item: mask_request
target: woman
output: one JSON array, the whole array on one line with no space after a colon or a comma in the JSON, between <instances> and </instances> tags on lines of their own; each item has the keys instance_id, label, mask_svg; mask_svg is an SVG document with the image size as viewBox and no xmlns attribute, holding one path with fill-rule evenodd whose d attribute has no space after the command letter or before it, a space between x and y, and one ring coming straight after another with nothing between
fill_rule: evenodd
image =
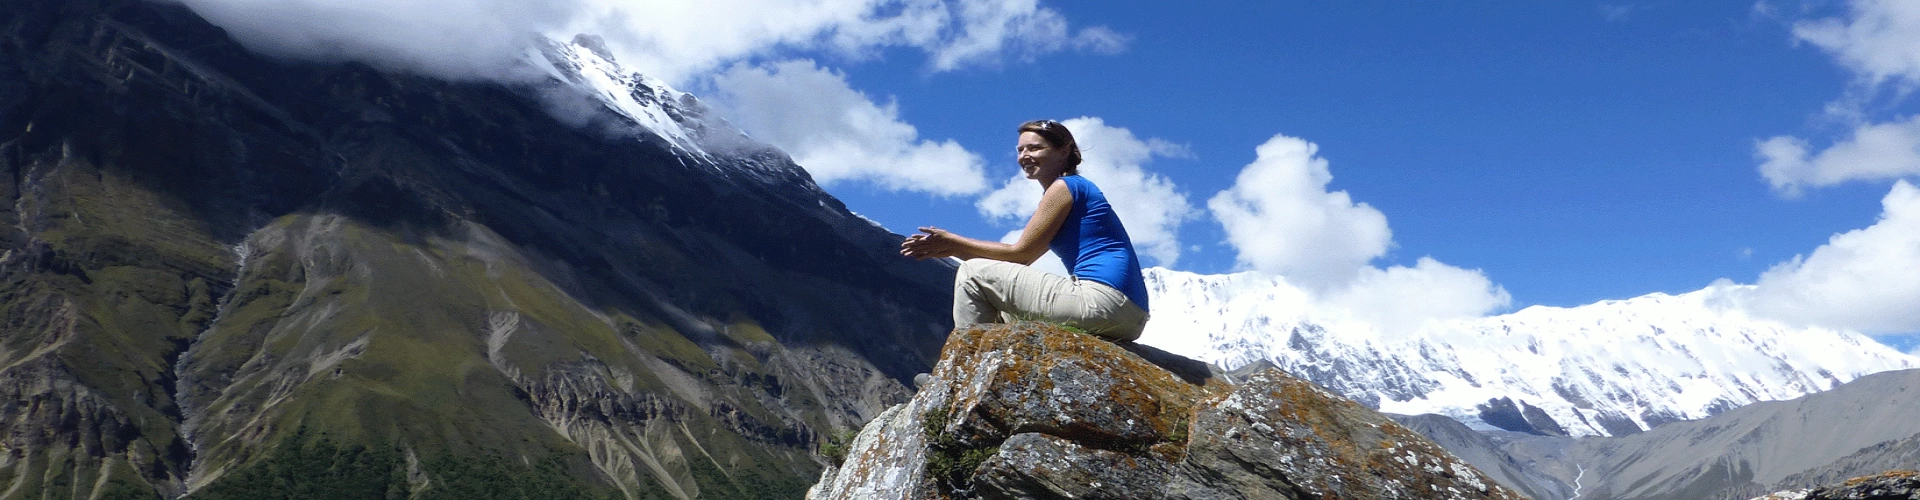
<instances>
[{"instance_id":1,"label":"woman","mask_svg":"<svg viewBox=\"0 0 1920 500\"><path fill-rule=\"evenodd\" d=\"M1010 244L964 237L931 226L903 242L901 254L918 259L956 257L965 260L957 272L954 296L955 328L984 323L1020 320L1045 320L1064 324L1119 341L1137 340L1148 318L1148 297L1139 261L1127 233L1099 188L1076 173L1082 155L1070 131L1058 122L1042 120L1020 125L1017 151L1020 168L1044 190L1039 206L1016 242ZM1060 257L1073 276L1065 277L1028 267L1050 248Z\"/></svg>"}]
</instances>

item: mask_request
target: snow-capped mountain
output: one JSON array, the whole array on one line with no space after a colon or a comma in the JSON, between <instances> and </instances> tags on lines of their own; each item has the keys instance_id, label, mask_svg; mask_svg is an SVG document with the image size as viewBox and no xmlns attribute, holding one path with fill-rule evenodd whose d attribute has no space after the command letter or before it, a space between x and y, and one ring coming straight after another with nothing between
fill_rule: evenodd
<instances>
[{"instance_id":1,"label":"snow-capped mountain","mask_svg":"<svg viewBox=\"0 0 1920 500\"><path fill-rule=\"evenodd\" d=\"M1631 434L1670 421L1698 419L1754 402L1792 398L1825 390L1866 374L1920 366L1920 359L1894 350L1857 333L1818 328L1800 328L1748 316L1737 308L1715 306L1716 287L1678 295L1657 294L1567 308L1536 306L1505 315L1430 323L1416 332L1384 333L1339 311L1317 308L1308 294L1280 278L1256 274L1204 275L1154 268L1147 271L1154 316L1140 342L1230 368L1265 361L1386 412L1406 414L1439 413L1484 430L1496 428L1578 436Z\"/></svg>"},{"instance_id":2,"label":"snow-capped mountain","mask_svg":"<svg viewBox=\"0 0 1920 500\"><path fill-rule=\"evenodd\" d=\"M597 37L582 35L567 43L545 40L543 46L526 54L528 63L547 75L552 81L585 95L608 111L625 118L630 126L658 137L671 147L683 153L707 156L699 141L708 131L707 108L690 94L677 91L664 82L625 68L618 64Z\"/></svg>"}]
</instances>

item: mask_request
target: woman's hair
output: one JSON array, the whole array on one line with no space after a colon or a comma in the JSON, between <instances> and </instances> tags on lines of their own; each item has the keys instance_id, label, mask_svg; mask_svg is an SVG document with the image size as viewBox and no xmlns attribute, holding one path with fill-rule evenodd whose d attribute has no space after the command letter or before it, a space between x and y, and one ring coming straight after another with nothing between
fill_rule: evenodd
<instances>
[{"instance_id":1,"label":"woman's hair","mask_svg":"<svg viewBox=\"0 0 1920 500\"><path fill-rule=\"evenodd\" d=\"M1066 168L1065 174L1077 174L1077 167L1082 161L1081 151L1071 132L1061 123L1051 120L1034 120L1023 123L1018 129L1019 133L1033 132L1039 135L1053 147L1069 147L1070 151L1065 161Z\"/></svg>"}]
</instances>

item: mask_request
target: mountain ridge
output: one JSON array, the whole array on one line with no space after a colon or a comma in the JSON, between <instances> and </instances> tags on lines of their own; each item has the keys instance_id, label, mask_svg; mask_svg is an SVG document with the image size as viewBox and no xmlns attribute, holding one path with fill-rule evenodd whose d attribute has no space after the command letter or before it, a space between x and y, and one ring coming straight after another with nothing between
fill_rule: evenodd
<instances>
[{"instance_id":1,"label":"mountain ridge","mask_svg":"<svg viewBox=\"0 0 1920 500\"><path fill-rule=\"evenodd\" d=\"M798 494L822 464L813 447L909 396L904 381L929 366L947 329L951 266L898 258L896 236L847 211L786 156L699 116L698 101L632 73L620 74L622 108L563 63L551 79L520 85L445 82L358 65L271 60L254 55L180 5L132 0L23 1L0 14L0 196L0 311L1 475L9 492L55 497L136 496L255 498L336 481L421 499L463 495L462 478L527 497L567 490L635 499ZM591 46L556 42L541 58L589 61ZM661 134L631 115L655 113L687 132ZM556 98L588 104L572 121L556 117ZM353 481L324 474L371 470Z\"/></svg>"},{"instance_id":2,"label":"mountain ridge","mask_svg":"<svg viewBox=\"0 0 1920 500\"><path fill-rule=\"evenodd\" d=\"M1798 328L1750 317L1736 309L1715 305L1720 291L1714 287L1678 295L1658 294L1569 308L1535 306L1504 315L1437 322L1415 332L1383 332L1346 314L1315 305L1309 295L1280 278L1255 274L1201 275L1152 267L1147 274L1157 312L1141 342L1230 368L1263 360L1381 410L1401 414L1442 413L1481 430L1501 429L1581 436L1626 435L1671 422L1702 418L1758 401L1787 399L1821 391L1868 373L1920 367L1920 358L1900 353L1856 333L1817 328Z\"/></svg>"}]
</instances>

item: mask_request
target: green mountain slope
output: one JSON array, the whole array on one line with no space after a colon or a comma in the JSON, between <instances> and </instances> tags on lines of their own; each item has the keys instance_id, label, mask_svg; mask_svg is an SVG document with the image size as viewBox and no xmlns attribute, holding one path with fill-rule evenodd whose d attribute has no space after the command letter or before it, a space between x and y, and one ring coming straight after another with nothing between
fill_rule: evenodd
<instances>
[{"instance_id":1,"label":"green mountain slope","mask_svg":"<svg viewBox=\"0 0 1920 500\"><path fill-rule=\"evenodd\" d=\"M0 307L0 498L366 498L370 495L403 498L789 498L804 490L824 463L814 450L910 395L901 381L929 368L946 331L951 268L897 258L895 237L846 211L782 154L766 148L692 157L644 137L573 127L553 119L534 97L553 88L448 83L349 65L290 63L255 58L183 8L134 0L20 0L0 15Z\"/></svg>"}]
</instances>

